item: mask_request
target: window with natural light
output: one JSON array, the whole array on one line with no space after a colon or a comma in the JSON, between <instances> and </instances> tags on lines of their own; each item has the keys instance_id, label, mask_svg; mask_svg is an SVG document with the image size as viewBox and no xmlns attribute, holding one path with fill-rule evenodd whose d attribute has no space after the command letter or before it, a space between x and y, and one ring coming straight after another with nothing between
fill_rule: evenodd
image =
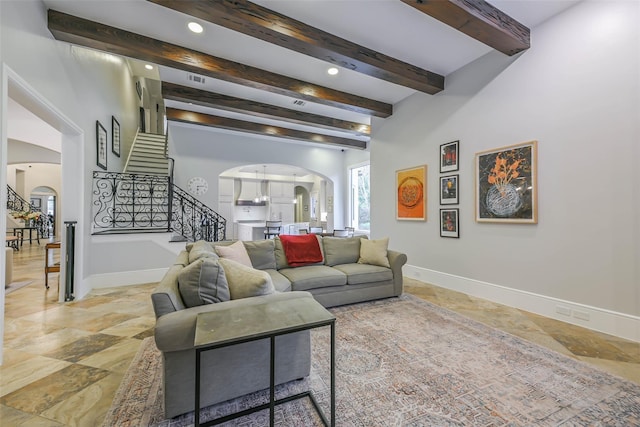
<instances>
[{"instance_id":1,"label":"window with natural light","mask_svg":"<svg viewBox=\"0 0 640 427\"><path fill-rule=\"evenodd\" d=\"M370 164L356 166L350 169L350 226L357 231L364 231L368 232L370 229Z\"/></svg>"}]
</instances>

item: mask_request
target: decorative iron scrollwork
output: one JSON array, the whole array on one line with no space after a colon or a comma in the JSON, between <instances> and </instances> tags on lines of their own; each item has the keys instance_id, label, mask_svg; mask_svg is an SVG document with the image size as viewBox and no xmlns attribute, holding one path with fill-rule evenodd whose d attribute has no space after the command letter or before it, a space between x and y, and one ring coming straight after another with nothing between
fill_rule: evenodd
<instances>
[{"instance_id":1,"label":"decorative iron scrollwork","mask_svg":"<svg viewBox=\"0 0 640 427\"><path fill-rule=\"evenodd\" d=\"M224 240L226 236L226 220L217 213L173 184L170 178L163 176L94 171L92 197L94 234L109 232L156 231L161 230L172 231L183 236L190 241L200 240L215 241Z\"/></svg>"}]
</instances>

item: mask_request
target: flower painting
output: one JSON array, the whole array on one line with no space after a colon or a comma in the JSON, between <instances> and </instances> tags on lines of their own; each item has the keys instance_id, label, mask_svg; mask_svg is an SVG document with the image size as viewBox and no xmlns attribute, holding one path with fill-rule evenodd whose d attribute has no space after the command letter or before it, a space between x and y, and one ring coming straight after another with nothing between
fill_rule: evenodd
<instances>
[{"instance_id":1,"label":"flower painting","mask_svg":"<svg viewBox=\"0 0 640 427\"><path fill-rule=\"evenodd\" d=\"M396 208L396 218L399 220L426 220L426 174L427 166L423 165L417 167L396 171L396 191L397 195Z\"/></svg>"},{"instance_id":2,"label":"flower painting","mask_svg":"<svg viewBox=\"0 0 640 427\"><path fill-rule=\"evenodd\" d=\"M537 223L537 141L533 141L483 152L476 154L476 221L485 222Z\"/></svg>"}]
</instances>

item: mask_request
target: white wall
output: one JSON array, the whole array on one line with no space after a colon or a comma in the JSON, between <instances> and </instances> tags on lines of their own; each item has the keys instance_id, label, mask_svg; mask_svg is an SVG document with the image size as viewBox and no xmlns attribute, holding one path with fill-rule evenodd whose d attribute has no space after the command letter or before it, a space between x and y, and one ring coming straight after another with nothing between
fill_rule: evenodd
<instances>
[{"instance_id":1,"label":"white wall","mask_svg":"<svg viewBox=\"0 0 640 427\"><path fill-rule=\"evenodd\" d=\"M83 135L80 146L65 145L63 132L62 162L63 197L62 204L63 220L78 220L76 253L82 268L82 275L76 275L76 296L80 297L90 290L82 281L91 273L89 261L83 254L91 252L90 231L90 206L91 184L92 171L99 169L96 165L96 120L100 121L107 131L109 144L108 157L108 170L121 171L133 136L137 127L137 96L128 68L122 59L92 50L73 47L69 44L56 41L47 29L46 6L39 0L0 2L1 36L0 60L52 107L77 127ZM122 136L121 149L122 157L118 158L111 153L111 115L120 121ZM41 117L54 127L55 116Z\"/></svg>"},{"instance_id":2,"label":"white wall","mask_svg":"<svg viewBox=\"0 0 640 427\"><path fill-rule=\"evenodd\" d=\"M371 153L372 187L372 228L374 236L391 235L391 246L407 251L409 267L405 271L445 286L456 282L467 291L500 300L490 292L517 290L519 299L527 299L526 293L571 302L593 314L609 310L626 318L640 315L639 225L640 207L638 166L640 133L639 6L634 1L583 2L532 30L532 48L513 59L493 52L448 77L445 90L436 96L417 94L396 105L394 115L386 120L375 120ZM491 224L474 222L474 154L479 151L538 139L539 177L539 221L537 225ZM460 239L439 238L438 145L460 139ZM428 163L428 222L403 222L394 220L394 170ZM601 326L571 318L566 320L596 328ZM640 327L636 326L636 339L640 339Z\"/></svg>"}]
</instances>

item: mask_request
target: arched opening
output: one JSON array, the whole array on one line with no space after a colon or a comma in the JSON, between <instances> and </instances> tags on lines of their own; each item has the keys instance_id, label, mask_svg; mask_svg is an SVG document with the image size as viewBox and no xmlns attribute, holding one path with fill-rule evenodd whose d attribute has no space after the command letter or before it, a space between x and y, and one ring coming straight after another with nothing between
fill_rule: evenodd
<instances>
[{"instance_id":1,"label":"arched opening","mask_svg":"<svg viewBox=\"0 0 640 427\"><path fill-rule=\"evenodd\" d=\"M310 198L309 191L304 187L300 185L296 185L294 188L295 197L295 223L310 222Z\"/></svg>"},{"instance_id":2,"label":"arched opening","mask_svg":"<svg viewBox=\"0 0 640 427\"><path fill-rule=\"evenodd\" d=\"M46 186L38 186L31 191L30 200L31 205L42 212L49 217L49 236L56 236L57 226L56 228L58 208L57 205L58 198L57 193L53 188Z\"/></svg>"},{"instance_id":3,"label":"arched opening","mask_svg":"<svg viewBox=\"0 0 640 427\"><path fill-rule=\"evenodd\" d=\"M283 164L249 164L228 169L219 175L218 212L227 219L228 237L241 240L254 240L260 237L261 228L267 220L282 221L282 234L298 234L299 230L314 227L322 227L326 230L333 230L333 182L324 175L296 166Z\"/></svg>"}]
</instances>

